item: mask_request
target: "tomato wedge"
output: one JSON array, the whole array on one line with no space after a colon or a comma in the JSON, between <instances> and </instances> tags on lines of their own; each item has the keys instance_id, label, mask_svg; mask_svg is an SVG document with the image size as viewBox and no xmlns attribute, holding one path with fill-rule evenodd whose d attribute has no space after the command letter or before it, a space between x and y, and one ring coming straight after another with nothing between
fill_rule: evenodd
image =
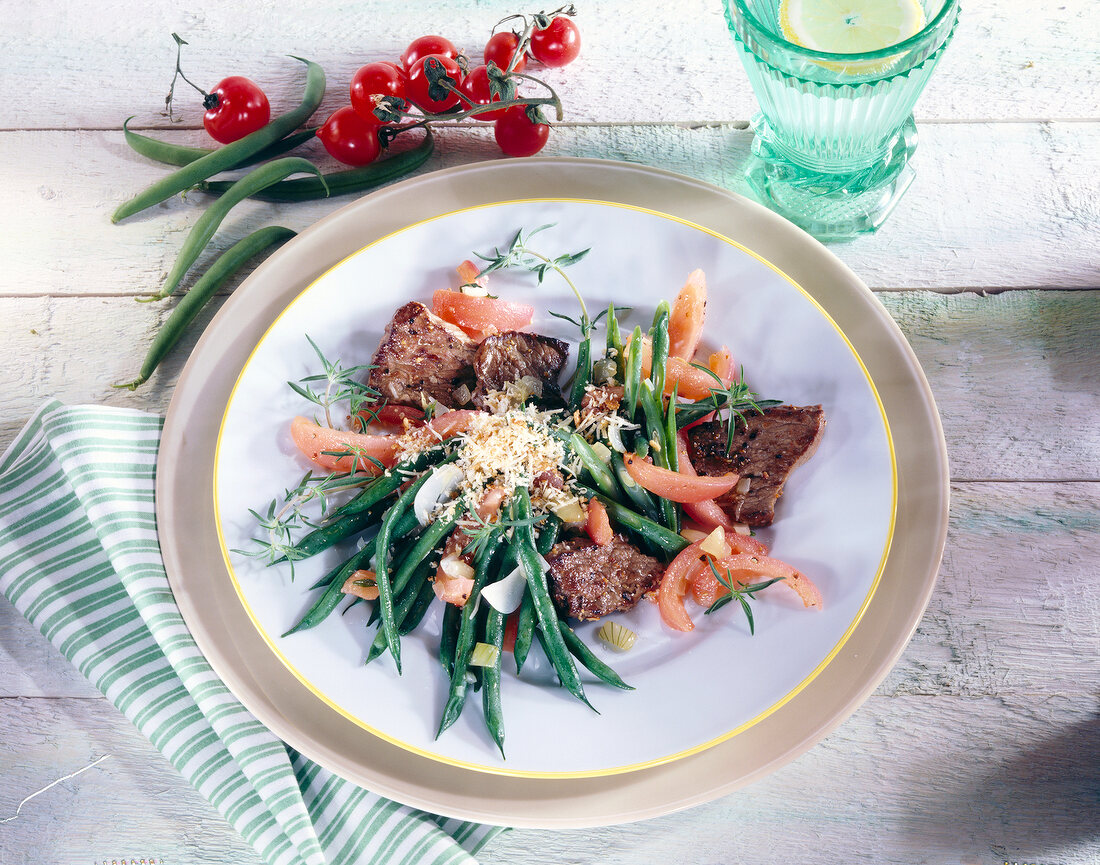
<instances>
[{"instance_id":1,"label":"tomato wedge","mask_svg":"<svg viewBox=\"0 0 1100 865\"><path fill-rule=\"evenodd\" d=\"M586 532L594 543L601 546L611 542L613 534L606 508L599 500L593 498L588 501L587 508Z\"/></svg>"},{"instance_id":2,"label":"tomato wedge","mask_svg":"<svg viewBox=\"0 0 1100 865\"><path fill-rule=\"evenodd\" d=\"M701 369L684 359L670 355L667 360L664 394L669 395L675 390L680 398L694 400L710 398L712 388L718 387L719 383L706 368ZM648 337L643 337L642 362L642 377L649 377L652 369L652 348Z\"/></svg>"},{"instance_id":3,"label":"tomato wedge","mask_svg":"<svg viewBox=\"0 0 1100 865\"><path fill-rule=\"evenodd\" d=\"M669 355L685 360L690 360L694 357L701 337L704 324L707 293L705 276L703 270L697 269L692 272L672 304L668 326L669 344Z\"/></svg>"},{"instance_id":4,"label":"tomato wedge","mask_svg":"<svg viewBox=\"0 0 1100 865\"><path fill-rule=\"evenodd\" d=\"M823 602L822 595L814 583L804 574L785 562L766 556L761 556L744 553L736 553L717 563L719 570L729 570L734 578L745 584L752 578L781 578L782 582L798 594L805 607L821 609Z\"/></svg>"},{"instance_id":5,"label":"tomato wedge","mask_svg":"<svg viewBox=\"0 0 1100 865\"><path fill-rule=\"evenodd\" d=\"M713 353L709 356L708 366L722 381L727 388L740 378L732 354L727 346L722 346L719 352Z\"/></svg>"},{"instance_id":6,"label":"tomato wedge","mask_svg":"<svg viewBox=\"0 0 1100 865\"><path fill-rule=\"evenodd\" d=\"M684 511L693 520L709 529L720 526L732 533L734 526L732 521L719 504L712 499L691 503L684 503ZM680 430L677 435L677 465L680 473L692 477L697 476L690 459L685 430Z\"/></svg>"},{"instance_id":7,"label":"tomato wedge","mask_svg":"<svg viewBox=\"0 0 1100 865\"><path fill-rule=\"evenodd\" d=\"M635 482L650 492L663 498L680 503L696 503L713 499L727 492L737 484L740 479L738 473L729 473L719 476L702 476L672 471L652 464L631 453L626 453L623 457L627 471Z\"/></svg>"},{"instance_id":8,"label":"tomato wedge","mask_svg":"<svg viewBox=\"0 0 1100 865\"><path fill-rule=\"evenodd\" d=\"M299 415L291 422L291 433L292 439L301 452L317 465L329 471L349 472L362 471L371 474L380 474L381 470L374 460L380 461L385 468L393 465L397 447L397 436L368 435L322 427ZM343 456L337 456L331 452L352 452Z\"/></svg>"},{"instance_id":9,"label":"tomato wedge","mask_svg":"<svg viewBox=\"0 0 1100 865\"><path fill-rule=\"evenodd\" d=\"M457 326L472 338L479 340L490 334L507 331L520 330L530 325L534 314L534 307L530 305L459 292L448 289L440 289L433 294L433 312L445 321Z\"/></svg>"},{"instance_id":10,"label":"tomato wedge","mask_svg":"<svg viewBox=\"0 0 1100 865\"><path fill-rule=\"evenodd\" d=\"M684 599L701 554L700 548L702 541L696 541L685 548L673 559L666 569L657 592L658 606L662 620L673 629L686 632L694 629L694 624L684 607Z\"/></svg>"}]
</instances>

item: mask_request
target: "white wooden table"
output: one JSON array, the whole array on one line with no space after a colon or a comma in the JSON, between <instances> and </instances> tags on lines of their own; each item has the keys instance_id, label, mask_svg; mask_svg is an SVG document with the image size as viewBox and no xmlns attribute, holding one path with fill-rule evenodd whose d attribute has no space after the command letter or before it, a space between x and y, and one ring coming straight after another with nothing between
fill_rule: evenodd
<instances>
[{"instance_id":1,"label":"white wooden table","mask_svg":"<svg viewBox=\"0 0 1100 865\"><path fill-rule=\"evenodd\" d=\"M1075 865L1100 862L1100 399L1100 7L1092 1L967 0L957 35L918 108L918 179L880 234L832 248L873 288L909 338L930 380L944 419L952 469L952 514L941 578L924 619L897 667L863 707L820 745L763 781L712 804L640 824L571 832L515 831L495 840L482 856L484 863L939 863ZM4 178L0 217L0 449L45 398L165 410L194 333L148 385L132 395L109 386L132 375L167 308L132 301L157 287L204 202L171 200L146 217L111 226L113 208L164 170L128 151L120 130L124 117L173 141L203 143L195 107L173 128L158 114L173 66L172 30L190 40L185 69L200 83L238 72L263 81L277 112L295 103L300 70L283 56L291 52L320 61L331 81L321 118L347 100L345 86L359 64L397 56L412 37L437 31L476 51L497 19L523 9L504 2L270 4L254 0L181 3L71 0L55 4L5 3L0 31L0 157ZM0 820L26 795L108 753L111 758L29 802L19 818L0 826L0 863L258 863L257 857L165 761L5 600L0 604ZM545 153L642 161L741 191L754 102L727 35L719 0L580 2L584 48L577 64L548 73L568 112ZM248 203L230 216L236 234L276 221L300 230L347 201L279 206ZM444 128L427 170L499 156L487 128Z\"/></svg>"}]
</instances>

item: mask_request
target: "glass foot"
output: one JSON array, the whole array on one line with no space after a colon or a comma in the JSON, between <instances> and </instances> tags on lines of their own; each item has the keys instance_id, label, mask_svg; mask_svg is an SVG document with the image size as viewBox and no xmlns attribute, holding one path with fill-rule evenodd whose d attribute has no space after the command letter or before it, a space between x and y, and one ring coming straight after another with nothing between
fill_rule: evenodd
<instances>
[{"instance_id":1,"label":"glass foot","mask_svg":"<svg viewBox=\"0 0 1100 865\"><path fill-rule=\"evenodd\" d=\"M867 169L844 173L823 173L799 166L782 153L764 119L758 116L753 122L755 137L745 175L751 188L759 201L822 241L843 241L876 231L885 221L913 180L915 172L908 163L916 148L916 128L912 116L907 120L883 159Z\"/></svg>"}]
</instances>

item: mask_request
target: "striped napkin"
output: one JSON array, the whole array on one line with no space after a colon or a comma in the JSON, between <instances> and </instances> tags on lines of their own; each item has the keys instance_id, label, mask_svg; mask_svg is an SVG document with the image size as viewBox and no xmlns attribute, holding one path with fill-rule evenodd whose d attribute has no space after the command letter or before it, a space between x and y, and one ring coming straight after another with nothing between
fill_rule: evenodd
<instances>
[{"instance_id":1,"label":"striped napkin","mask_svg":"<svg viewBox=\"0 0 1100 865\"><path fill-rule=\"evenodd\" d=\"M0 459L0 590L171 762L271 865L326 865L380 863L474 865L473 855L499 830L436 816L394 803L333 775L278 740L233 697L197 648L174 601L159 552L154 511L154 482L162 419L139 411L89 406L67 407L53 400L38 411Z\"/></svg>"}]
</instances>

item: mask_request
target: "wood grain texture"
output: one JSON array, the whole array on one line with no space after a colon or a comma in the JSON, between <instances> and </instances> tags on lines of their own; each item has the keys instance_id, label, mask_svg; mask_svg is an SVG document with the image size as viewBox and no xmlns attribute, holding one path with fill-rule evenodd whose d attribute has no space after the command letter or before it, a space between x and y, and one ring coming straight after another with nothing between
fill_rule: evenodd
<instances>
[{"instance_id":1,"label":"wood grain texture","mask_svg":"<svg viewBox=\"0 0 1100 865\"><path fill-rule=\"evenodd\" d=\"M165 0L143 3L132 0L71 0L45 15L29 4L11 4L0 39L0 105L6 106L1 125L6 129L117 128L124 118L135 113L140 124L168 125L160 116L174 66L173 30L189 40L184 67L190 78L208 89L227 74L246 74L263 84L277 112L296 104L302 81L300 66L285 56L292 53L321 63L328 74L328 94L319 114L324 116L347 101L350 78L362 63L397 58L410 40L425 33L443 33L477 60L493 24L511 13L541 9L503 0L376 3L318 2L278 8L260 0L180 6ZM581 58L567 68L531 70L560 91L569 122L702 121L746 121L757 109L727 28L721 0L680 0L671 4L599 0L577 4L583 43ZM957 32L917 109L918 120L1097 118L1100 114L1100 75L1088 34L1100 33L1100 11L1092 0L1074 0L1040 7L1018 0L977 0L965 4ZM192 126L201 123L200 101L180 92L180 117Z\"/></svg>"},{"instance_id":2,"label":"wood grain texture","mask_svg":"<svg viewBox=\"0 0 1100 865\"><path fill-rule=\"evenodd\" d=\"M1094 242L1100 227L1100 126L1084 124L950 124L921 127L916 181L878 235L831 247L867 284L876 289L929 288L944 291L1030 287L1100 288L1100 266ZM9 232L0 235L0 251L6 260L0 295L136 295L158 290L191 228L210 198L197 194L166 201L115 226L109 216L118 205L164 174L166 168L132 153L116 131L0 133L0 160L14 168L8 179L8 197L19 214L19 241ZM752 132L730 125L641 125L563 127L554 132L544 154L603 158L656 165L741 193L749 192L742 175L751 144ZM248 201L233 209L196 267L202 267L236 240L263 224L282 224L298 231L353 200L349 196L331 200L282 205ZM437 151L422 171L501 158L490 131L479 126L441 129ZM197 133L177 130L163 137L194 142ZM303 152L314 155L321 150L315 141Z\"/></svg>"}]
</instances>

